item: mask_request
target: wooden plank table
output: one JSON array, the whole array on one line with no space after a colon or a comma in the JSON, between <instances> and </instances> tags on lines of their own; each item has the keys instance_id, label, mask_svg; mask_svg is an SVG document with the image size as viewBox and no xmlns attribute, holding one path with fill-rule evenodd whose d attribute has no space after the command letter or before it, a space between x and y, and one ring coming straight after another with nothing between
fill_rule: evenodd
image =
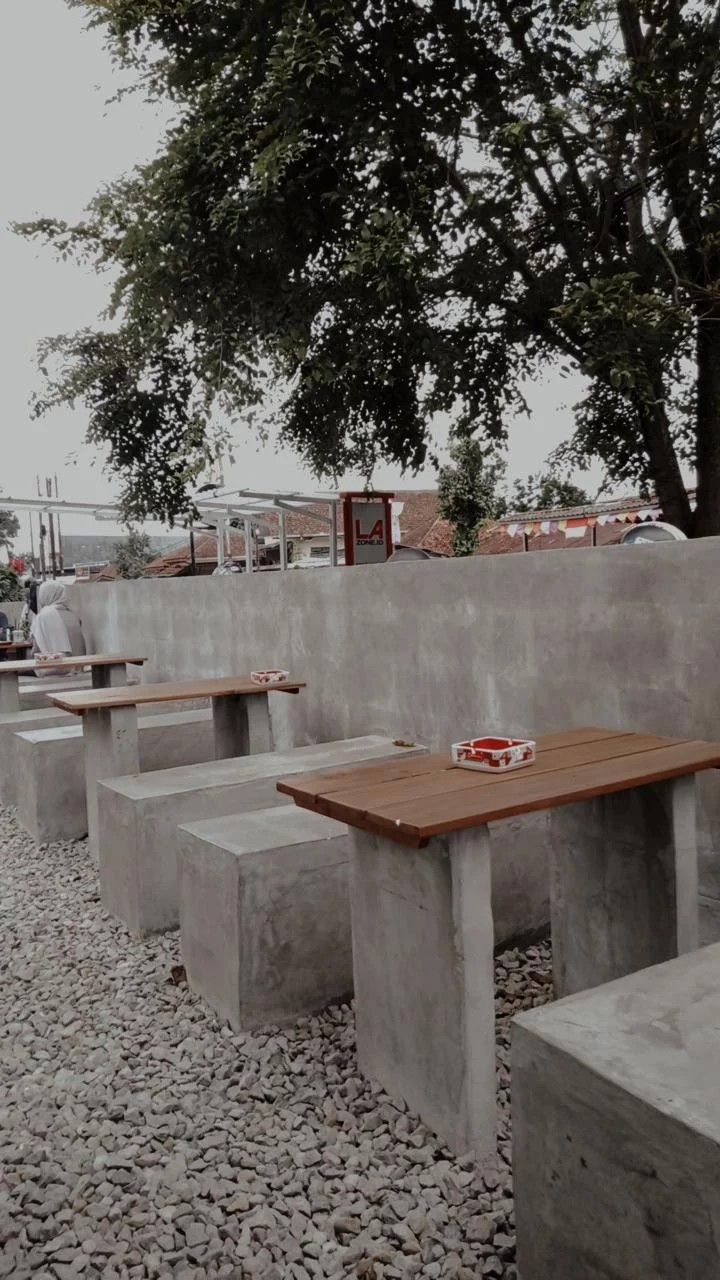
<instances>
[{"instance_id":1,"label":"wooden plank table","mask_svg":"<svg viewBox=\"0 0 720 1280\"><path fill-rule=\"evenodd\" d=\"M24 640L20 641L0 641L0 665L2 665L7 661L11 654L16 654L25 653L32 648L32 640Z\"/></svg>"},{"instance_id":2,"label":"wooden plank table","mask_svg":"<svg viewBox=\"0 0 720 1280\"><path fill-rule=\"evenodd\" d=\"M257 684L247 675L139 685L130 687L53 694L49 700L59 708L83 717L83 729L90 850L97 851L97 782L104 779L135 774L140 771L137 708L149 704L212 699L215 758L220 759L271 751L273 747L269 702L269 693L299 694L305 683L289 680L272 684Z\"/></svg>"},{"instance_id":3,"label":"wooden plank table","mask_svg":"<svg viewBox=\"0 0 720 1280\"><path fill-rule=\"evenodd\" d=\"M147 658L128 654L90 654L58 659L51 663L39 662L34 658L0 663L0 713L10 713L20 711L19 677L42 673L45 677L50 672L68 672L74 669L91 668L93 688L101 690L126 684L126 665L143 665Z\"/></svg>"},{"instance_id":4,"label":"wooden plank table","mask_svg":"<svg viewBox=\"0 0 720 1280\"><path fill-rule=\"evenodd\" d=\"M299 805L349 824L353 837L351 893L358 1052L362 1070L416 1110L456 1151L473 1149L483 1158L495 1148L493 931L489 823L536 811L551 810L551 898L556 994L588 988L698 947L698 895L694 773L720 766L720 745L589 727L540 738L534 765L500 776L457 768L446 754L289 779L277 785Z\"/></svg>"}]
</instances>

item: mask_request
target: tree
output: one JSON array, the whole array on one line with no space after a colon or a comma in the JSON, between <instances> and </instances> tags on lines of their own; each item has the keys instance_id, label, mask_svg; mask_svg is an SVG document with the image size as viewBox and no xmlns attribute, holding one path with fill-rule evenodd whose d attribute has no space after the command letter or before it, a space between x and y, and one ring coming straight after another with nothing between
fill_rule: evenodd
<instances>
[{"instance_id":1,"label":"tree","mask_svg":"<svg viewBox=\"0 0 720 1280\"><path fill-rule=\"evenodd\" d=\"M0 565L0 603L11 602L18 602L24 600L24 592L20 581L16 573L8 566Z\"/></svg>"},{"instance_id":2,"label":"tree","mask_svg":"<svg viewBox=\"0 0 720 1280\"><path fill-rule=\"evenodd\" d=\"M498 492L498 485L505 473L505 463L491 450L475 437L461 437L450 448L450 464L440 468L438 475L438 512L453 525L453 549L456 556L472 555L476 552L478 532L486 521L499 518L506 510L505 500Z\"/></svg>"},{"instance_id":3,"label":"tree","mask_svg":"<svg viewBox=\"0 0 720 1280\"><path fill-rule=\"evenodd\" d=\"M610 480L655 489L667 519L692 534L720 533L720 6L705 0L411 0L73 0L103 29L117 60L134 69L150 95L171 99L176 118L156 159L100 193L78 226L45 219L20 229L115 273L110 312L114 326L46 342L42 359L50 379L36 411L78 398L89 408L89 438L109 446L111 465L123 475L127 510L169 517L186 509L188 487L215 446L209 426L214 405L246 417L259 413L268 385L282 388L282 435L321 476L356 468L368 476L379 458L414 469L425 461L433 415L445 411L458 432L501 443L510 417L523 407L522 383L548 369L584 372L588 385L565 461L602 460ZM697 511L691 513L682 466L698 467Z\"/></svg>"},{"instance_id":4,"label":"tree","mask_svg":"<svg viewBox=\"0 0 720 1280\"><path fill-rule=\"evenodd\" d=\"M5 510L0 510L0 547L9 549L15 537L17 537L20 528L19 521L12 511Z\"/></svg>"},{"instance_id":5,"label":"tree","mask_svg":"<svg viewBox=\"0 0 720 1280\"><path fill-rule=\"evenodd\" d=\"M136 579L143 576L145 568L155 557L151 547L150 537L145 533L134 529L129 529L127 539L115 545L115 564L118 577L122 579Z\"/></svg>"},{"instance_id":6,"label":"tree","mask_svg":"<svg viewBox=\"0 0 720 1280\"><path fill-rule=\"evenodd\" d=\"M525 481L515 481L514 492L511 501L512 510L519 513L533 511L587 505L591 500L588 494L580 487L568 481L557 478L548 472L529 476Z\"/></svg>"}]
</instances>

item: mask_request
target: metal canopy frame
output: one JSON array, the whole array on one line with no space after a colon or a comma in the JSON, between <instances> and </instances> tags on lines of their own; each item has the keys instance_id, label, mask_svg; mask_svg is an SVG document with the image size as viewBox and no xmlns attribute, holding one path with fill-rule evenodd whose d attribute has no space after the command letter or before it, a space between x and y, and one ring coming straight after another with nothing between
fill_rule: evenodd
<instances>
[{"instance_id":1,"label":"metal canopy frame","mask_svg":"<svg viewBox=\"0 0 720 1280\"><path fill-rule=\"evenodd\" d=\"M278 515L281 569L288 569L286 514L301 514L320 504L328 506L328 515L312 510L312 518L330 528L330 566L338 565L338 507L342 499L337 491L303 494L295 491L271 493L246 490L233 490L215 494L211 498L197 493L193 498L198 519L216 531L218 566L226 559L226 535L229 524L242 519L244 525L247 572L254 572L252 520L263 515L274 514ZM118 504L77 502L55 499L1 497L0 502L1 509L45 515L56 514L86 514L99 521L123 521L123 513ZM187 526L192 536L193 522L189 521Z\"/></svg>"}]
</instances>

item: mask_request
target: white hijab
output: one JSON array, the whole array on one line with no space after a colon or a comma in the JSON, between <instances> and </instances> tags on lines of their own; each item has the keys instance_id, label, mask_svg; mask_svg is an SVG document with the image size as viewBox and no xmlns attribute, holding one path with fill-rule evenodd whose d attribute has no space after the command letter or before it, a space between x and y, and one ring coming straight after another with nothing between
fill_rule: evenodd
<instances>
[{"instance_id":1,"label":"white hijab","mask_svg":"<svg viewBox=\"0 0 720 1280\"><path fill-rule=\"evenodd\" d=\"M65 617L70 612L67 605L66 588L61 583L54 581L46 581L41 584L38 590L38 614L32 624L32 634L37 650L43 654L73 654L73 647Z\"/></svg>"}]
</instances>

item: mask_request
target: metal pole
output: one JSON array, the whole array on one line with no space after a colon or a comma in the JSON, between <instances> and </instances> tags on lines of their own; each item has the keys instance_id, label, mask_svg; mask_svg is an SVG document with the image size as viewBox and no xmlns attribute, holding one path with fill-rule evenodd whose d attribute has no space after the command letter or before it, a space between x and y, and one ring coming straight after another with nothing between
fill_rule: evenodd
<instances>
[{"instance_id":1,"label":"metal pole","mask_svg":"<svg viewBox=\"0 0 720 1280\"><path fill-rule=\"evenodd\" d=\"M32 512L29 512L30 545L31 549L31 566L32 576L35 577L35 557L34 538L33 531Z\"/></svg>"},{"instance_id":2,"label":"metal pole","mask_svg":"<svg viewBox=\"0 0 720 1280\"><path fill-rule=\"evenodd\" d=\"M219 516L217 522L216 530L217 540L216 548L217 562L217 567L220 568L224 562L225 556L225 541L224 532L225 528L224 517Z\"/></svg>"},{"instance_id":3,"label":"metal pole","mask_svg":"<svg viewBox=\"0 0 720 1280\"><path fill-rule=\"evenodd\" d=\"M333 501L330 505L330 517L331 521L330 534L330 567L337 567L338 563L338 520L337 503Z\"/></svg>"},{"instance_id":4,"label":"metal pole","mask_svg":"<svg viewBox=\"0 0 720 1280\"><path fill-rule=\"evenodd\" d=\"M45 543L46 531L44 521L45 513L41 511L39 516L40 522L40 535L39 548L41 576L44 582L47 576L45 549Z\"/></svg>"},{"instance_id":5,"label":"metal pole","mask_svg":"<svg viewBox=\"0 0 720 1280\"><path fill-rule=\"evenodd\" d=\"M64 572L64 557L60 514L58 513L56 517L57 521L58 552L60 568L61 572ZM55 497L59 501L59 493L57 475L54 476Z\"/></svg>"},{"instance_id":6,"label":"metal pole","mask_svg":"<svg viewBox=\"0 0 720 1280\"><path fill-rule=\"evenodd\" d=\"M57 561L55 536L54 517L51 511L48 516L49 531L50 539L50 547L51 569L53 579L57 579Z\"/></svg>"},{"instance_id":7,"label":"metal pole","mask_svg":"<svg viewBox=\"0 0 720 1280\"><path fill-rule=\"evenodd\" d=\"M246 572L251 573L254 571L253 556L252 530L252 521L249 517L244 520L245 540L245 546Z\"/></svg>"},{"instance_id":8,"label":"metal pole","mask_svg":"<svg viewBox=\"0 0 720 1280\"><path fill-rule=\"evenodd\" d=\"M279 518L280 561L280 568L285 571L288 567L287 545L286 528L286 516L284 511L280 510L278 514Z\"/></svg>"},{"instance_id":9,"label":"metal pole","mask_svg":"<svg viewBox=\"0 0 720 1280\"><path fill-rule=\"evenodd\" d=\"M194 530L191 524L189 531L190 548L191 570L193 576L197 575L197 568Z\"/></svg>"}]
</instances>

